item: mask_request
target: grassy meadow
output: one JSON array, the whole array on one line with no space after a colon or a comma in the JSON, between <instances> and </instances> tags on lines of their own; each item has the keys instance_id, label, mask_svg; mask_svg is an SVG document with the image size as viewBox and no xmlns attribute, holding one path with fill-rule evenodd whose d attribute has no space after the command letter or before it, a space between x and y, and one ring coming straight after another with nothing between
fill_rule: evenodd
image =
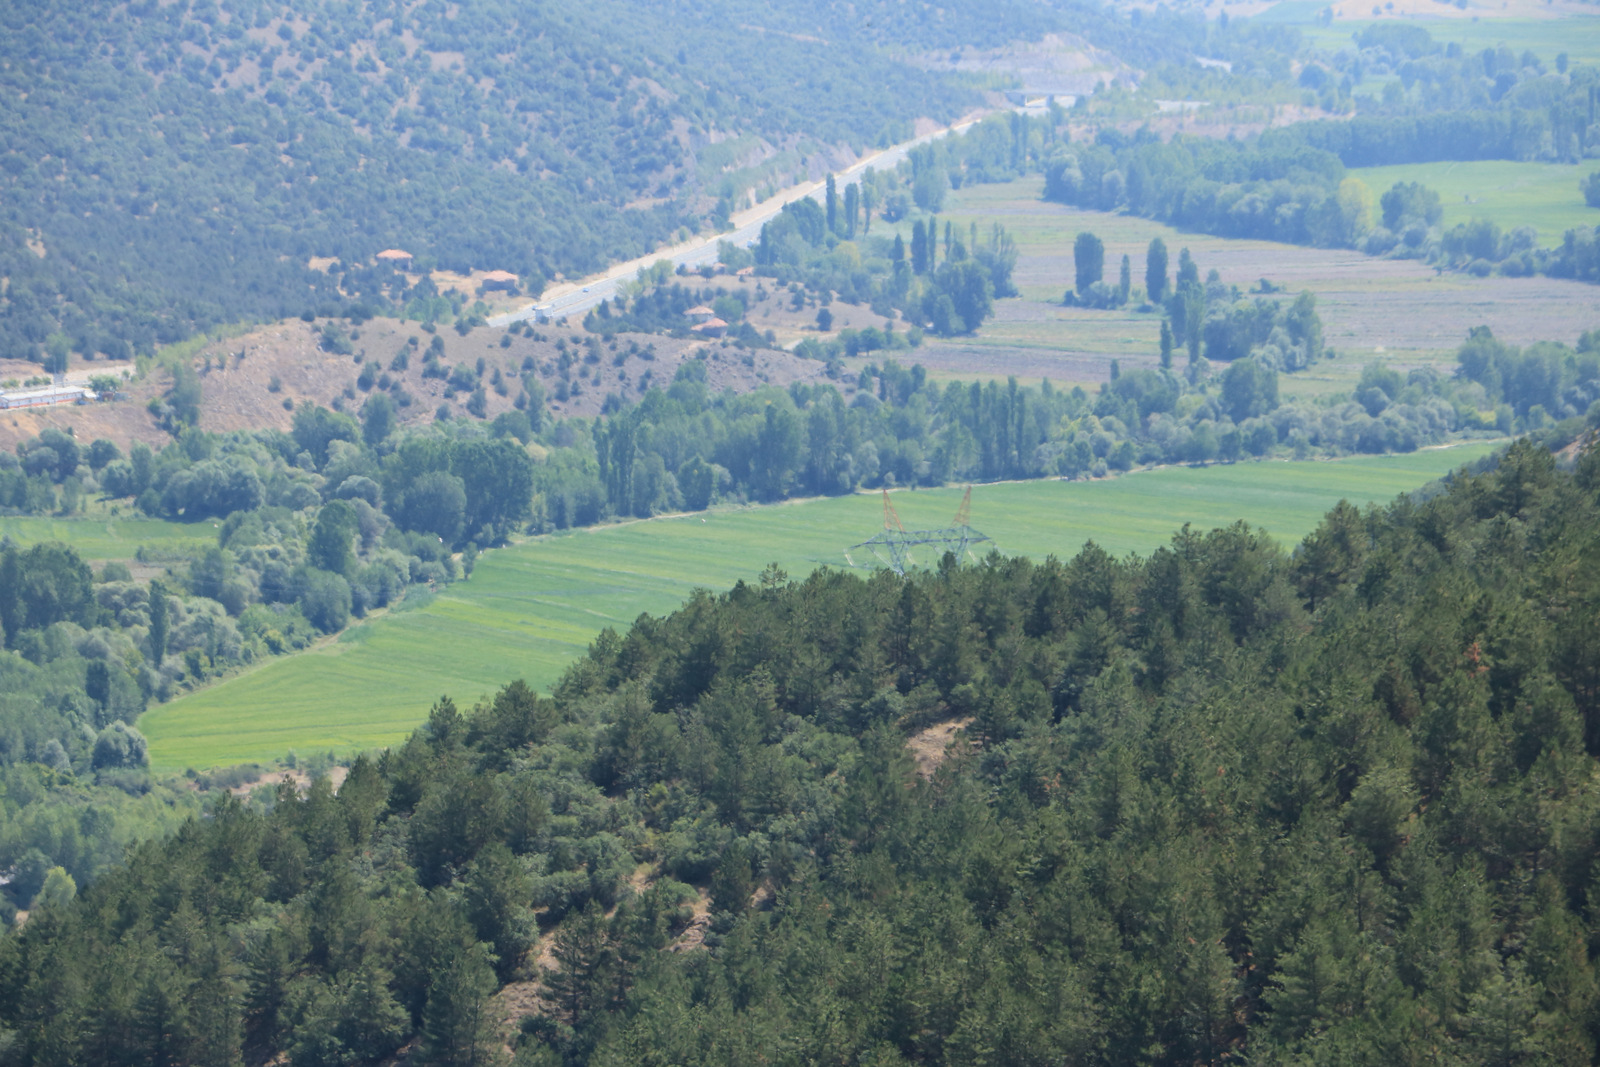
<instances>
[{"instance_id":1,"label":"grassy meadow","mask_svg":"<svg viewBox=\"0 0 1600 1067\"><path fill-rule=\"evenodd\" d=\"M1475 278L1463 273L1439 273L1417 261L1375 259L1353 250L1328 250L1183 232L1152 220L1125 214L1083 210L1042 200L1043 177L1034 174L1010 183L965 186L948 194L941 217L964 232L974 223L982 235L997 221L1012 235L1020 255L1013 275L1021 296L996 302L995 315L972 337L930 339L901 361L922 363L935 379L1051 379L1055 384L1093 389L1108 378L1111 359L1120 359L1123 367L1156 365L1161 316L1131 308L1097 310L1062 306L1062 294L1074 281L1072 245L1078 232L1091 231L1105 242L1105 276L1115 279L1123 254L1130 257L1135 288L1143 286L1145 249L1153 237L1166 241L1174 271L1181 248L1190 249L1203 275L1216 268L1224 281L1252 291L1265 278L1289 297L1302 290L1314 292L1331 356L1306 372L1281 378L1280 393L1287 400L1312 399L1352 391L1364 366L1379 358L1403 369L1429 365L1446 374L1454 372L1456 351L1472 326L1489 325L1497 337L1522 346L1542 339L1573 343L1582 332L1600 325L1594 286L1552 278ZM852 372L874 358L869 355L850 362Z\"/></svg>"},{"instance_id":2,"label":"grassy meadow","mask_svg":"<svg viewBox=\"0 0 1600 1067\"><path fill-rule=\"evenodd\" d=\"M775 562L796 578L819 565L844 566L847 548L872 536L882 525L881 500L873 494L765 507L725 509L537 538L483 556L470 579L354 627L333 643L261 667L147 712L140 720L156 769L169 771L277 759L289 752L346 752L398 742L425 717L428 706L443 693L467 706L516 676L547 688L603 627L625 628L641 613L669 613L697 587L721 590ZM1405 455L1303 463L1263 463L1148 471L1096 483L1045 481L975 486L971 521L1008 554L1071 556L1090 538L1118 554L1151 551L1186 522L1206 529L1245 517L1288 544L1306 534L1337 499L1384 502L1486 453L1489 444ZM907 528L947 525L962 495L954 488L894 493L893 500Z\"/></svg>"},{"instance_id":3,"label":"grassy meadow","mask_svg":"<svg viewBox=\"0 0 1600 1067\"><path fill-rule=\"evenodd\" d=\"M1491 219L1505 231L1526 225L1536 229L1541 247L1558 247L1566 230L1600 225L1600 209L1588 207L1579 188L1580 179L1599 167L1594 163L1576 165L1509 161L1479 161L1475 162L1450 162L1355 169L1351 173L1367 184L1377 198L1398 182L1419 182L1440 194L1443 213L1441 224L1445 229L1478 218Z\"/></svg>"},{"instance_id":4,"label":"grassy meadow","mask_svg":"<svg viewBox=\"0 0 1600 1067\"><path fill-rule=\"evenodd\" d=\"M215 542L216 531L210 522L193 524L177 523L144 517L126 518L97 515L92 517L55 518L51 517L0 517L0 539L7 538L24 545L48 541L59 541L71 545L86 559L97 562L112 560L132 561L142 545L152 558L167 559L184 558Z\"/></svg>"},{"instance_id":5,"label":"grassy meadow","mask_svg":"<svg viewBox=\"0 0 1600 1067\"><path fill-rule=\"evenodd\" d=\"M1407 19L1424 28L1440 43L1459 43L1466 52L1480 52L1487 48L1507 47L1519 54L1531 50L1552 71L1558 54L1566 52L1572 62L1600 63L1600 33L1596 33L1596 20L1589 17L1521 18L1486 15L1474 18L1446 17ZM1264 13L1267 20L1296 25L1313 46L1329 52L1352 48L1352 39L1378 19L1340 19L1325 27L1315 17L1327 4L1289 1ZM1472 4L1468 10L1476 14L1480 4Z\"/></svg>"}]
</instances>

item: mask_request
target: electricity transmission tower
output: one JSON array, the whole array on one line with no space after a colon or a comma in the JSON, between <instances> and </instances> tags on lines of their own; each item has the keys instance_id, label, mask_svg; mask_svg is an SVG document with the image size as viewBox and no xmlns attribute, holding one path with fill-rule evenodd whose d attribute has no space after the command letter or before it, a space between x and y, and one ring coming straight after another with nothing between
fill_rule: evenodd
<instances>
[{"instance_id":1,"label":"electricity transmission tower","mask_svg":"<svg viewBox=\"0 0 1600 1067\"><path fill-rule=\"evenodd\" d=\"M935 561L948 552L954 554L957 559L974 558L970 550L971 545L992 541L989 537L971 528L969 523L971 486L968 486L950 526L942 529L924 530L907 530L903 525L890 499L886 488L883 492L884 525L882 531L869 540L853 546L852 551L868 549L880 565L887 567L903 577L908 569L919 565L911 553L914 548L930 547ZM845 558L851 565L855 564L848 551Z\"/></svg>"}]
</instances>

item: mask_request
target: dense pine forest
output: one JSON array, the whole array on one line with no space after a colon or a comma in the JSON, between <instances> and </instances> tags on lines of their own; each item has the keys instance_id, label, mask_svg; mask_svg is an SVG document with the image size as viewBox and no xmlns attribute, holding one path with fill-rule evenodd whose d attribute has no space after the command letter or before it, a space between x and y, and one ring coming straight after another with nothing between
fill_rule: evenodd
<instances>
[{"instance_id":1,"label":"dense pine forest","mask_svg":"<svg viewBox=\"0 0 1600 1067\"><path fill-rule=\"evenodd\" d=\"M441 699L405 746L357 761L337 795L324 778L302 796L286 785L266 812L229 799L69 900L43 901L21 930L0 938L0 1050L17 1064L374 1062L415 1041L415 1063L482 1064L509 1048L522 1064L818 1063L1588 1063L1594 1055L1600 992L1592 959L1600 730L1600 452L1585 452L1571 469L1524 441L1488 472L1363 513L1343 503L1292 553L1247 526L1180 533L1148 558L1114 559L1090 543L1071 561L1000 559L900 578L820 572L794 583L779 571L600 638L548 696L515 682L475 709ZM952 720L967 725L941 764L914 762L907 737Z\"/></svg>"}]
</instances>

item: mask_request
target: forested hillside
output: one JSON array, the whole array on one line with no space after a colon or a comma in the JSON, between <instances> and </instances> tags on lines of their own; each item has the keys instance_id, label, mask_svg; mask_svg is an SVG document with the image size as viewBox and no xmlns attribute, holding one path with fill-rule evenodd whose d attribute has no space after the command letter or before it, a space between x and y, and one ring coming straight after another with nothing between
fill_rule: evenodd
<instances>
[{"instance_id":1,"label":"forested hillside","mask_svg":"<svg viewBox=\"0 0 1600 1067\"><path fill-rule=\"evenodd\" d=\"M1066 28L1102 28L1130 47L1171 51L1086 4L1051 9L1028 4L797 3L774 6L743 0L664 4L611 0L583 4L356 0L144 0L64 5L26 0L0 9L0 277L0 353L27 357L44 349L121 356L220 322L288 316L347 296L375 304L406 297L404 278L365 267L378 250L400 245L427 267L513 270L533 292L558 271L573 277L653 248L685 226L695 231L756 186L825 170L818 153L865 148L909 135L914 118L951 119L980 99L973 91L890 56ZM337 259L334 273L308 270L310 256Z\"/></svg>"},{"instance_id":2,"label":"forested hillside","mask_svg":"<svg viewBox=\"0 0 1600 1067\"><path fill-rule=\"evenodd\" d=\"M78 351L120 353L120 342L143 348L216 322L251 316L282 317L336 295L334 278L306 270L308 256L327 256L354 265L395 244L445 268L512 269L535 290L554 272L581 273L649 249L682 225L697 226L718 194L721 168L797 143L866 145L901 132L917 114L949 119L972 98L855 43L808 43L784 34L744 33L740 25L762 21L739 5L424 3L203 1L173 3L7 4L0 47L5 129L3 271L12 281L1 315L4 348L15 355L61 331ZM343 279L345 287L381 298L394 278ZM747 135L733 157L716 157L714 144Z\"/></svg>"},{"instance_id":3,"label":"forested hillside","mask_svg":"<svg viewBox=\"0 0 1600 1067\"><path fill-rule=\"evenodd\" d=\"M20 1063L373 1063L415 1038L417 1063L472 1063L507 1042L522 1064L746 1062L985 1063L1583 1063L1592 1060L1600 992L1591 956L1598 815L1600 453L1563 472L1549 453L1521 442L1490 472L1365 514L1341 504L1292 555L1248 527L1183 532L1147 559L1115 560L1091 544L1070 562L1009 560L866 580L825 570L792 584L780 572L600 638L549 697L515 683L470 711L442 699L406 746L356 763L336 796L325 780L262 813L230 800L69 901L43 902L22 930L0 938L0 1048ZM912 762L907 735L947 721L967 725L940 767Z\"/></svg>"}]
</instances>

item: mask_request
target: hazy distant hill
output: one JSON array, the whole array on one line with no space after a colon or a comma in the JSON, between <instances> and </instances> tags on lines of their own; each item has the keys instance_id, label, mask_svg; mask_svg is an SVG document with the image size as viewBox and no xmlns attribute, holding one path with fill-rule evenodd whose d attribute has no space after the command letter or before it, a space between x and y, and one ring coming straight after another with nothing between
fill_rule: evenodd
<instances>
[{"instance_id":1,"label":"hazy distant hill","mask_svg":"<svg viewBox=\"0 0 1600 1067\"><path fill-rule=\"evenodd\" d=\"M337 297L332 278L305 268L309 255L358 264L396 244L443 268L508 268L534 283L639 253L683 225L698 226L719 204L827 145L863 146L898 137L915 117L950 118L977 100L974 90L897 62L891 55L1034 35L1071 24L1116 26L1101 15L1026 2L887 3L595 2L252 0L63 4L26 0L0 6L0 278L0 353L18 356L65 348L121 354L227 319L295 314ZM344 277L344 288L379 295L397 279L376 274Z\"/></svg>"}]
</instances>

